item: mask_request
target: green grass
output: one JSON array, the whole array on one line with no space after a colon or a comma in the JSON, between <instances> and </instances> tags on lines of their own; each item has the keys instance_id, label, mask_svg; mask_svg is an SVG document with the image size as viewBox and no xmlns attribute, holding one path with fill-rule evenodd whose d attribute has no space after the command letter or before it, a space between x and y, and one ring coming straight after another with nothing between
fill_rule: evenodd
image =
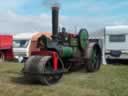
<instances>
[{"instance_id":1,"label":"green grass","mask_svg":"<svg viewBox=\"0 0 128 96\"><path fill-rule=\"evenodd\" d=\"M74 72L69 74L65 74L61 80L57 84L50 86L44 86L37 84L33 84L27 83L23 80L21 72L20 72L23 66L22 64L10 63L6 63L8 64L0 64L0 96L128 96L128 66L126 65L102 65L101 70L95 73L87 73L83 71Z\"/></svg>"}]
</instances>

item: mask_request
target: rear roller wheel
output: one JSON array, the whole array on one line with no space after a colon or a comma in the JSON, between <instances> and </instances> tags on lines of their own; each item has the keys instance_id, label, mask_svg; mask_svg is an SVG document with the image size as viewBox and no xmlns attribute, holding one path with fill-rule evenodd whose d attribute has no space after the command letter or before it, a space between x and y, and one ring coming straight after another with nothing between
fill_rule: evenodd
<instances>
[{"instance_id":1,"label":"rear roller wheel","mask_svg":"<svg viewBox=\"0 0 128 96\"><path fill-rule=\"evenodd\" d=\"M86 68L88 72L93 72L99 70L99 69L101 65L101 53L100 53L98 48L96 47L92 48L92 49L90 53L90 57L87 61Z\"/></svg>"}]
</instances>

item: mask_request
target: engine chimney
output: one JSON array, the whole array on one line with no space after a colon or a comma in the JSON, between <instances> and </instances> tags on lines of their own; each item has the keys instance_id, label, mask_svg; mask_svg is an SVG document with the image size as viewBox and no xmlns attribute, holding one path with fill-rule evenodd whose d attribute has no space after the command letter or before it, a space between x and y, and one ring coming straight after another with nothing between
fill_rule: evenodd
<instances>
[{"instance_id":1,"label":"engine chimney","mask_svg":"<svg viewBox=\"0 0 128 96\"><path fill-rule=\"evenodd\" d=\"M58 30L58 25L59 19L58 21L59 15L59 7L55 6L53 6L52 9L52 31L53 33L52 38L55 39L57 38Z\"/></svg>"}]
</instances>

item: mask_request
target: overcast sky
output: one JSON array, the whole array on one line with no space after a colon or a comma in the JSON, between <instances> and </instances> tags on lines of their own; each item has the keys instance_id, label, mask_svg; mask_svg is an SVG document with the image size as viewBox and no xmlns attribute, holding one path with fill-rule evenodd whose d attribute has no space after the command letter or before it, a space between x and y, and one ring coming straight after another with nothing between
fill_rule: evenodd
<instances>
[{"instance_id":1,"label":"overcast sky","mask_svg":"<svg viewBox=\"0 0 128 96\"><path fill-rule=\"evenodd\" d=\"M84 27L88 29L89 32L92 32L101 28L108 25L124 25L128 24L128 14L127 10L128 4L128 0L0 0L0 32L3 33L12 33L25 32L29 32L42 31L40 32L47 31L51 31L51 14L50 5L55 3L52 2L55 1L58 3L59 3L60 9L60 25L61 27L64 26L66 27L68 31L74 32L75 28L77 28L77 30Z\"/></svg>"}]
</instances>

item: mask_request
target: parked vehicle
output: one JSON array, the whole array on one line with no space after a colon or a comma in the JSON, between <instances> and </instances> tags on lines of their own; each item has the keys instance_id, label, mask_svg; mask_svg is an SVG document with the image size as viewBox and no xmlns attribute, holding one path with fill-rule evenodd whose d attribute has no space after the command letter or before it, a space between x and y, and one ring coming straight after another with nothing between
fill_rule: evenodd
<instances>
[{"instance_id":1,"label":"parked vehicle","mask_svg":"<svg viewBox=\"0 0 128 96\"><path fill-rule=\"evenodd\" d=\"M109 60L124 59L128 59L128 26L107 26L106 28L105 26L104 38L104 42L105 54L105 58Z\"/></svg>"},{"instance_id":2,"label":"parked vehicle","mask_svg":"<svg viewBox=\"0 0 128 96\"><path fill-rule=\"evenodd\" d=\"M31 55L31 51L38 51L41 49L37 48L36 44L37 46L37 41L39 37L45 34L47 37L50 37L51 33L47 32L36 32L34 33L23 33L17 34L14 36L13 45L13 49L15 58L18 59L19 62L23 62Z\"/></svg>"},{"instance_id":3,"label":"parked vehicle","mask_svg":"<svg viewBox=\"0 0 128 96\"><path fill-rule=\"evenodd\" d=\"M0 35L0 61L10 60L14 58L13 53L13 47L12 49L13 41L13 36L11 35Z\"/></svg>"}]
</instances>

